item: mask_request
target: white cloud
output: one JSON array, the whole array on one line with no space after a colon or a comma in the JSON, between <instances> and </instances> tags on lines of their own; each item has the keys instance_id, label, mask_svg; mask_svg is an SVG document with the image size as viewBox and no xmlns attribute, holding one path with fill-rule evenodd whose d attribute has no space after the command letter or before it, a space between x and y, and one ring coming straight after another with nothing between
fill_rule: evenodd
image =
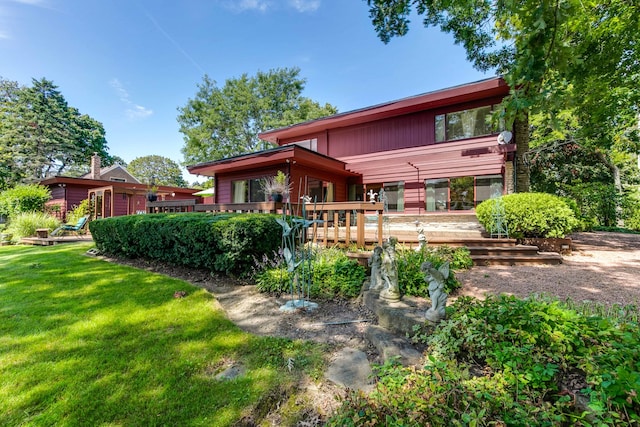
<instances>
[{"instance_id":1,"label":"white cloud","mask_svg":"<svg viewBox=\"0 0 640 427\"><path fill-rule=\"evenodd\" d=\"M226 7L237 12L250 11L254 11L265 12L271 7L271 2L267 0L235 0L229 2L229 1L225 3Z\"/></svg>"},{"instance_id":2,"label":"white cloud","mask_svg":"<svg viewBox=\"0 0 640 427\"><path fill-rule=\"evenodd\" d=\"M313 12L317 10L320 6L322 0L289 0L290 6L294 8L299 12Z\"/></svg>"},{"instance_id":3,"label":"white cloud","mask_svg":"<svg viewBox=\"0 0 640 427\"><path fill-rule=\"evenodd\" d=\"M0 39L9 39L11 38L9 34L0 30Z\"/></svg>"},{"instance_id":4,"label":"white cloud","mask_svg":"<svg viewBox=\"0 0 640 427\"><path fill-rule=\"evenodd\" d=\"M129 94L120 81L116 77L109 82L109 83L116 91L121 102L126 106L125 113L128 118L132 120L143 119L152 115L153 111L135 103L131 101Z\"/></svg>"}]
</instances>

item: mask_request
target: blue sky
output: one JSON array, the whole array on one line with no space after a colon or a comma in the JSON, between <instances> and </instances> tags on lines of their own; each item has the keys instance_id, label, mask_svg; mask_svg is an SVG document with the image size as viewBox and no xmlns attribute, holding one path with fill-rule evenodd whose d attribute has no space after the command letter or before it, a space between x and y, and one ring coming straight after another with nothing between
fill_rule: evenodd
<instances>
[{"instance_id":1,"label":"blue sky","mask_svg":"<svg viewBox=\"0 0 640 427\"><path fill-rule=\"evenodd\" d=\"M407 36L394 39L386 46L378 39L368 16L368 6L363 0L0 0L0 77L29 86L32 78L47 78L57 85L69 104L104 124L110 153L121 157L128 162L137 157L154 154L182 162L181 149L184 143L176 119L179 108L195 95L203 76L207 74L222 87L227 79L283 67L299 67L307 83L303 95L319 102L333 104L342 112L490 77L474 69L467 61L462 47L454 45L452 38L436 29L425 29L416 17ZM184 174L190 183L197 177Z\"/></svg>"}]
</instances>

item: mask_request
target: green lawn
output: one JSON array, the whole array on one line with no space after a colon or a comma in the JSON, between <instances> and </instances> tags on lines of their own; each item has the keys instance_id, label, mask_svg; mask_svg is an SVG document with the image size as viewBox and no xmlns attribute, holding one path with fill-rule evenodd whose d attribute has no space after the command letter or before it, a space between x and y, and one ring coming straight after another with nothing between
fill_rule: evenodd
<instances>
[{"instance_id":1,"label":"green lawn","mask_svg":"<svg viewBox=\"0 0 640 427\"><path fill-rule=\"evenodd\" d=\"M263 404L265 396L288 391L302 372L319 372L323 364L320 349L310 344L272 338L255 337L241 331L216 308L212 295L185 282L149 272L110 263L83 254L92 245L83 243L41 247L0 247L0 425L146 425L231 425ZM240 361L246 368L246 373L233 381L219 381L213 377L232 361ZM187 291L186 298L177 299L172 296L177 289ZM289 357L295 360L294 370L286 369Z\"/></svg>"}]
</instances>

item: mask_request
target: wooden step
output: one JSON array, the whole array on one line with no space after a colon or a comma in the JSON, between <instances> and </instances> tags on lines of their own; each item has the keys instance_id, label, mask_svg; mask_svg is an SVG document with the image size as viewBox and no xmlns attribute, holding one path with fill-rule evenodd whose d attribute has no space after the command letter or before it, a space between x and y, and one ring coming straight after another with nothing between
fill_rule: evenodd
<instances>
[{"instance_id":1,"label":"wooden step","mask_svg":"<svg viewBox=\"0 0 640 427\"><path fill-rule=\"evenodd\" d=\"M497 255L483 255L471 256L475 266L482 266L505 265L511 266L520 265L557 265L562 264L562 258L561 254L544 252L533 255L505 255L501 256Z\"/></svg>"},{"instance_id":2,"label":"wooden step","mask_svg":"<svg viewBox=\"0 0 640 427\"><path fill-rule=\"evenodd\" d=\"M534 256L538 254L539 250L537 246L518 245L512 246L504 245L506 246L467 246L472 256L481 256L485 255L492 256Z\"/></svg>"}]
</instances>

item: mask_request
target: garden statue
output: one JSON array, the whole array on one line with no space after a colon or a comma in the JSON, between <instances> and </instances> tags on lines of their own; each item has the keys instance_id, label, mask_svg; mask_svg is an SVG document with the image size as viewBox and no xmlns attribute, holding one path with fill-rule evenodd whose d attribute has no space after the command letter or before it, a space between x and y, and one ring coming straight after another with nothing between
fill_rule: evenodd
<instances>
[{"instance_id":1,"label":"garden statue","mask_svg":"<svg viewBox=\"0 0 640 427\"><path fill-rule=\"evenodd\" d=\"M374 290L378 290L382 288L384 284L381 271L382 265L382 260L383 250L381 246L376 246L373 251L371 258L369 258L368 263L371 269L370 280L369 285L369 289Z\"/></svg>"},{"instance_id":2,"label":"garden statue","mask_svg":"<svg viewBox=\"0 0 640 427\"><path fill-rule=\"evenodd\" d=\"M371 203L375 203L376 201L376 196L379 194L375 192L371 188L367 194Z\"/></svg>"},{"instance_id":3,"label":"garden statue","mask_svg":"<svg viewBox=\"0 0 640 427\"><path fill-rule=\"evenodd\" d=\"M438 269L433 268L431 262L426 261L421 266L421 270L425 275L425 280L428 284L428 290L432 305L427 311L425 315L426 319L432 322L439 322L445 318L445 310L448 294L444 292L444 287L446 279L449 277L449 263L446 262Z\"/></svg>"},{"instance_id":4,"label":"garden statue","mask_svg":"<svg viewBox=\"0 0 640 427\"><path fill-rule=\"evenodd\" d=\"M397 239L392 237L383 244L383 252L381 270L381 274L384 286L379 296L392 301L396 301L400 300L400 294L398 282L398 274L395 247Z\"/></svg>"},{"instance_id":5,"label":"garden statue","mask_svg":"<svg viewBox=\"0 0 640 427\"><path fill-rule=\"evenodd\" d=\"M427 239L422 228L418 230L418 247L416 248L416 252L420 252L426 247L427 243Z\"/></svg>"}]
</instances>

